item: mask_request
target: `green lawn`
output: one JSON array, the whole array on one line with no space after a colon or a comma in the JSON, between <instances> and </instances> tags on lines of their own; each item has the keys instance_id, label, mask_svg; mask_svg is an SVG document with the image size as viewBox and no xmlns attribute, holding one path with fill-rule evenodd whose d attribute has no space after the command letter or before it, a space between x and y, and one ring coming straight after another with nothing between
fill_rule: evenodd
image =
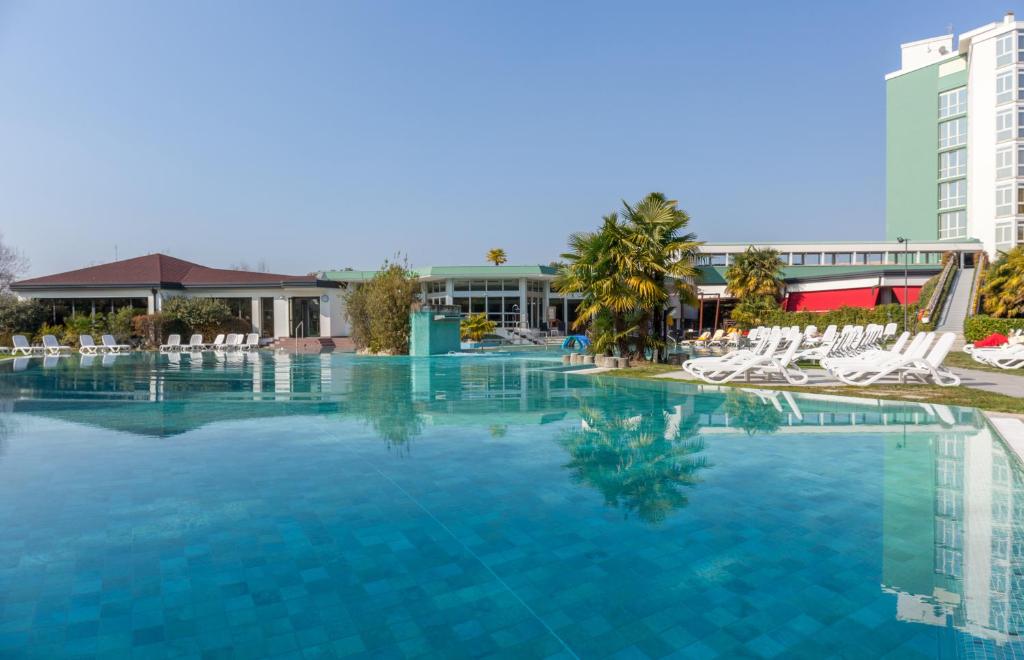
<instances>
[{"instance_id":1,"label":"green lawn","mask_svg":"<svg viewBox=\"0 0 1024 660\"><path fill-rule=\"evenodd\" d=\"M974 407L987 411L1024 414L1024 399L1003 394L994 393L962 386L949 388L932 385L916 384L885 384L862 387L839 384L818 386L795 386L758 383L732 382L724 385L730 387L781 390L863 398L897 400ZM600 375L621 378L633 378L665 381L657 375L680 370L676 365L646 365L636 367L605 372ZM671 379L677 382L705 384L695 379Z\"/></svg>"}]
</instances>

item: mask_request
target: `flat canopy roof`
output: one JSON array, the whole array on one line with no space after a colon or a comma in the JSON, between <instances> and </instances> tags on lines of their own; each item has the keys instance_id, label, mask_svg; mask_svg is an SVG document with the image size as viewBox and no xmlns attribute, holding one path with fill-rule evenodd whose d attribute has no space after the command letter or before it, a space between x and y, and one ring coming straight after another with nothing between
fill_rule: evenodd
<instances>
[{"instance_id":1,"label":"flat canopy roof","mask_svg":"<svg viewBox=\"0 0 1024 660\"><path fill-rule=\"evenodd\" d=\"M84 288L170 288L175 289L229 287L338 286L336 282L324 282L315 275L288 275L214 268L204 266L158 253L15 282L10 285L13 291L27 292L51 289Z\"/></svg>"},{"instance_id":2,"label":"flat canopy roof","mask_svg":"<svg viewBox=\"0 0 1024 660\"><path fill-rule=\"evenodd\" d=\"M556 275L556 269L550 266L538 265L480 265L476 266L431 266L411 269L410 273L423 280L452 278L459 279L473 279L528 278L551 279ZM332 270L323 272L324 279L342 282L360 282L370 280L378 271L374 270Z\"/></svg>"}]
</instances>

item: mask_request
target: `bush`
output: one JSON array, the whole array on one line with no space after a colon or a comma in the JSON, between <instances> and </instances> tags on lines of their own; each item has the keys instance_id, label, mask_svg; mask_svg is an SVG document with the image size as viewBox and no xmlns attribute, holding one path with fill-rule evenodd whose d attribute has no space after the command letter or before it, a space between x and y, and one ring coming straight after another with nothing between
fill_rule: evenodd
<instances>
[{"instance_id":1,"label":"bush","mask_svg":"<svg viewBox=\"0 0 1024 660\"><path fill-rule=\"evenodd\" d=\"M219 330L221 326L233 318L229 307L222 301L212 298L197 298L173 297L164 301L161 311L165 319L181 321L192 332L207 334L214 333Z\"/></svg>"},{"instance_id":2,"label":"bush","mask_svg":"<svg viewBox=\"0 0 1024 660\"><path fill-rule=\"evenodd\" d=\"M40 325L35 334L32 340L36 343L41 343L44 335L54 335L58 342L63 343L62 338L64 334L64 326L60 325L53 325L45 322Z\"/></svg>"},{"instance_id":3,"label":"bush","mask_svg":"<svg viewBox=\"0 0 1024 660\"><path fill-rule=\"evenodd\" d=\"M127 306L105 316L105 329L108 333L113 335L118 342L123 343L128 343L135 335L133 327L133 319L139 311Z\"/></svg>"},{"instance_id":4,"label":"bush","mask_svg":"<svg viewBox=\"0 0 1024 660\"><path fill-rule=\"evenodd\" d=\"M12 294L0 294L0 338L5 346L10 346L11 334L23 334L30 337L34 336L46 317L46 311L43 305L37 300L21 300Z\"/></svg>"},{"instance_id":5,"label":"bush","mask_svg":"<svg viewBox=\"0 0 1024 660\"><path fill-rule=\"evenodd\" d=\"M95 318L90 315L76 314L66 318L61 335L61 342L69 346L75 347L79 345L79 337L84 334L89 334L94 335L94 339L100 339L95 335L101 335L107 331L107 327L106 318L102 315L97 315Z\"/></svg>"},{"instance_id":6,"label":"bush","mask_svg":"<svg viewBox=\"0 0 1024 660\"><path fill-rule=\"evenodd\" d=\"M1024 329L1024 319L1009 319L997 318L989 316L977 315L966 319L964 327L964 333L966 341L973 342L981 340L994 333L1007 335L1013 330Z\"/></svg>"},{"instance_id":7,"label":"bush","mask_svg":"<svg viewBox=\"0 0 1024 660\"><path fill-rule=\"evenodd\" d=\"M781 311L779 304L772 295L750 295L743 298L732 311L731 317L741 329L747 329L766 324L766 320Z\"/></svg>"},{"instance_id":8,"label":"bush","mask_svg":"<svg viewBox=\"0 0 1024 660\"><path fill-rule=\"evenodd\" d=\"M176 334L187 336L189 328L180 319L168 318L161 313L134 316L132 320L132 325L135 336L140 338L145 346L151 348L165 342L169 334Z\"/></svg>"},{"instance_id":9,"label":"bush","mask_svg":"<svg viewBox=\"0 0 1024 660\"><path fill-rule=\"evenodd\" d=\"M407 354L409 347L410 323L410 308L414 304L419 288L417 280L409 274L407 265L386 262L380 271L368 282L350 291L346 298L348 315L353 327L352 338L358 348L367 349L374 353Z\"/></svg>"}]
</instances>

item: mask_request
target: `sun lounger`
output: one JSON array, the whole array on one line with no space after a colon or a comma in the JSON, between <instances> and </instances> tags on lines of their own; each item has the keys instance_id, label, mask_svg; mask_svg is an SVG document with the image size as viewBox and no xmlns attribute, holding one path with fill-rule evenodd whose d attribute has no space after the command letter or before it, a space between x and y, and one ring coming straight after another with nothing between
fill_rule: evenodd
<instances>
[{"instance_id":1,"label":"sun lounger","mask_svg":"<svg viewBox=\"0 0 1024 660\"><path fill-rule=\"evenodd\" d=\"M41 354L46 350L43 347L30 345L28 341L24 335L13 335L12 340L13 346L12 353L15 355L31 356Z\"/></svg>"},{"instance_id":2,"label":"sun lounger","mask_svg":"<svg viewBox=\"0 0 1024 660\"><path fill-rule=\"evenodd\" d=\"M127 344L118 343L115 337L110 334L104 334L101 338L104 349L109 353L113 353L117 354L128 353L131 351L131 346Z\"/></svg>"},{"instance_id":3,"label":"sun lounger","mask_svg":"<svg viewBox=\"0 0 1024 660\"><path fill-rule=\"evenodd\" d=\"M80 347L78 352L82 355L96 355L100 352L101 346L96 345L91 335L86 334L79 336L79 341Z\"/></svg>"},{"instance_id":4,"label":"sun lounger","mask_svg":"<svg viewBox=\"0 0 1024 660\"><path fill-rule=\"evenodd\" d=\"M244 350L257 350L259 347L259 342L260 338L258 333L250 333L246 336L244 344L242 344L240 348Z\"/></svg>"},{"instance_id":5,"label":"sun lounger","mask_svg":"<svg viewBox=\"0 0 1024 660\"><path fill-rule=\"evenodd\" d=\"M181 350L181 339L179 334L170 334L168 337L167 343L163 344L159 347L160 352L175 352Z\"/></svg>"},{"instance_id":6,"label":"sun lounger","mask_svg":"<svg viewBox=\"0 0 1024 660\"><path fill-rule=\"evenodd\" d=\"M211 344L206 345L206 349L218 350L223 347L225 340L225 336L222 332L221 334L217 334L214 340Z\"/></svg>"},{"instance_id":7,"label":"sun lounger","mask_svg":"<svg viewBox=\"0 0 1024 660\"><path fill-rule=\"evenodd\" d=\"M181 346L180 350L187 351L202 351L205 347L202 334L192 334L188 344Z\"/></svg>"},{"instance_id":8,"label":"sun lounger","mask_svg":"<svg viewBox=\"0 0 1024 660\"><path fill-rule=\"evenodd\" d=\"M54 335L48 334L43 336L43 347L47 355L54 356L59 355L64 352L70 353L73 349L69 346L61 345Z\"/></svg>"},{"instance_id":9,"label":"sun lounger","mask_svg":"<svg viewBox=\"0 0 1024 660\"><path fill-rule=\"evenodd\" d=\"M911 352L910 348L905 355L893 354L882 355L875 359L866 359L857 365L844 364L829 371L842 382L852 385L870 385L889 375L897 375L902 383L908 375L924 381L930 380L939 386L954 386L960 383L959 377L941 366L955 340L954 333L944 333L925 356L921 357L922 345L926 351L934 338L934 333L928 333L927 338Z\"/></svg>"}]
</instances>

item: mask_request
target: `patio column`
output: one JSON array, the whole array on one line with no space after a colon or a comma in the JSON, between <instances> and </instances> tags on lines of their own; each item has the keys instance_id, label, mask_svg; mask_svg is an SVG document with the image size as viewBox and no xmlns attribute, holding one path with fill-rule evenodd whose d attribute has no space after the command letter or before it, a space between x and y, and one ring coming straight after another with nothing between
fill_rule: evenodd
<instances>
[{"instance_id":1,"label":"patio column","mask_svg":"<svg viewBox=\"0 0 1024 660\"><path fill-rule=\"evenodd\" d=\"M290 311L289 298L284 295L275 296L273 304L274 308L274 322L273 337L291 337Z\"/></svg>"},{"instance_id":2,"label":"patio column","mask_svg":"<svg viewBox=\"0 0 1024 660\"><path fill-rule=\"evenodd\" d=\"M453 290L454 292L453 284L453 280L449 278L445 280L445 293L446 291L445 304L448 305L453 305Z\"/></svg>"},{"instance_id":3,"label":"patio column","mask_svg":"<svg viewBox=\"0 0 1024 660\"><path fill-rule=\"evenodd\" d=\"M251 323L252 331L262 335L262 319L260 297L256 296L251 296Z\"/></svg>"},{"instance_id":4,"label":"patio column","mask_svg":"<svg viewBox=\"0 0 1024 660\"><path fill-rule=\"evenodd\" d=\"M529 326L527 302L527 282L526 278L519 278L519 306L520 310L519 317L519 326L522 328L528 328Z\"/></svg>"},{"instance_id":5,"label":"patio column","mask_svg":"<svg viewBox=\"0 0 1024 660\"><path fill-rule=\"evenodd\" d=\"M550 292L550 281L544 281L543 286L543 297L541 315L539 322L543 324L543 329L550 330L548 324L549 320ZM541 327L539 323L537 327Z\"/></svg>"}]
</instances>

